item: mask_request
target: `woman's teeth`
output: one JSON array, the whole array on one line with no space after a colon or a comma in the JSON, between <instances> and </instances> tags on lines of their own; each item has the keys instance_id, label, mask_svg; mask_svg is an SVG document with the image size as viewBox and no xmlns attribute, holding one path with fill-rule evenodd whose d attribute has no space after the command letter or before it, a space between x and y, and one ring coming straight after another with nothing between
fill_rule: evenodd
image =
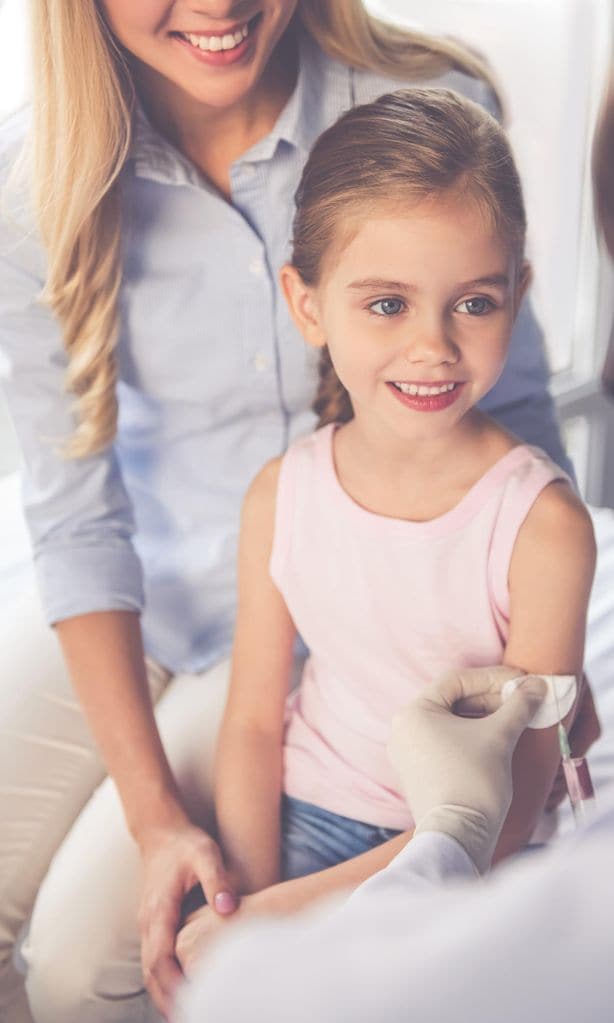
<instances>
[{"instance_id":1,"label":"woman's teeth","mask_svg":"<svg viewBox=\"0 0 614 1023\"><path fill-rule=\"evenodd\" d=\"M456 383L448 383L436 386L419 385L400 382L394 382L394 386L404 394L424 396L436 396L451 391L456 387Z\"/></svg>"},{"instance_id":2,"label":"woman's teeth","mask_svg":"<svg viewBox=\"0 0 614 1023\"><path fill-rule=\"evenodd\" d=\"M249 32L249 26L246 24L232 33L226 34L222 36L217 35L211 36L181 33L182 37L189 42L195 47L201 50L214 52L222 50L230 50L241 44L247 36Z\"/></svg>"}]
</instances>

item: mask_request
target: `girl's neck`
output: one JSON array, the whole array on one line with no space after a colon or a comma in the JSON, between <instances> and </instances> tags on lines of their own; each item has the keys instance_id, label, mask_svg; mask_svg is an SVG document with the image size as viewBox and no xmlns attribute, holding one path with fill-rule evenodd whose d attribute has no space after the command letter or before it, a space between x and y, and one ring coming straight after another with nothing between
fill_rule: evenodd
<instances>
[{"instance_id":1,"label":"girl's neck","mask_svg":"<svg viewBox=\"0 0 614 1023\"><path fill-rule=\"evenodd\" d=\"M276 48L261 78L255 87L238 102L226 108L214 108L191 98L182 90L166 81L161 83L159 76L146 66L139 66L135 72L138 92L148 117L153 126L194 164L227 198L230 193L229 171L232 163L270 132L293 91L296 81L298 62L294 33L289 29Z\"/></svg>"},{"instance_id":2,"label":"girl's neck","mask_svg":"<svg viewBox=\"0 0 614 1023\"><path fill-rule=\"evenodd\" d=\"M477 410L471 410L451 433L435 439L411 442L393 436L372 423L365 424L357 417L338 430L335 440L335 459L337 475L342 486L356 502L376 514L415 521L427 521L450 511L488 468L514 444L513 438Z\"/></svg>"}]
</instances>

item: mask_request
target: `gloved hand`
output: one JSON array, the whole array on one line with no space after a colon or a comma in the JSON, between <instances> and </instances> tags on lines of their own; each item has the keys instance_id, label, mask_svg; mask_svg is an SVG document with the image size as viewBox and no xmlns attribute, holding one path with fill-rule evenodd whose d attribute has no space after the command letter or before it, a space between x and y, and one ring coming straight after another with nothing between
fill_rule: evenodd
<instances>
[{"instance_id":1,"label":"gloved hand","mask_svg":"<svg viewBox=\"0 0 614 1023\"><path fill-rule=\"evenodd\" d=\"M416 834L428 831L442 831L456 839L465 849L481 873L488 868L512 798L511 760L517 741L538 708L546 692L546 685L540 677L527 676L522 685L502 704L500 694L503 684L522 673L512 668L500 666L491 668L466 669L448 676L432 686L394 717L388 749L389 757L401 780L401 786L416 824ZM490 715L478 718L461 717L453 712L455 706L465 712Z\"/></svg>"}]
</instances>

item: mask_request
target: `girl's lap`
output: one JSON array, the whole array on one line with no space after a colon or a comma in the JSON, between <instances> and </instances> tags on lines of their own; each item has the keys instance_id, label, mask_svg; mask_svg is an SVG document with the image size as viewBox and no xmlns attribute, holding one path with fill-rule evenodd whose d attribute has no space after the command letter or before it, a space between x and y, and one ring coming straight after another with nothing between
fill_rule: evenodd
<instances>
[{"instance_id":1,"label":"girl's lap","mask_svg":"<svg viewBox=\"0 0 614 1023\"><path fill-rule=\"evenodd\" d=\"M380 845L399 834L397 830L380 827L333 813L311 803L284 795L282 803L282 880L290 880L337 865Z\"/></svg>"}]
</instances>

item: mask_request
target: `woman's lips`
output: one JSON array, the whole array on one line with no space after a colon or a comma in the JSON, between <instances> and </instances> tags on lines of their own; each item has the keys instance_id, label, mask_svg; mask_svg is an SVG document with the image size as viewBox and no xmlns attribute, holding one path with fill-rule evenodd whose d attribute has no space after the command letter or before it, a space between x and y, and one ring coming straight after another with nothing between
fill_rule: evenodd
<instances>
[{"instance_id":1,"label":"woman's lips","mask_svg":"<svg viewBox=\"0 0 614 1023\"><path fill-rule=\"evenodd\" d=\"M242 59L251 47L261 19L261 15L257 15L244 25L248 30L242 41L227 49L221 48L222 40L228 41L228 36L235 38L237 33L241 32L242 26L238 26L232 31L212 33L174 33L172 37L183 48L188 50L193 58L199 62L214 66L227 66L235 63ZM210 46L213 40L219 40L219 48L210 48L204 49L194 43L188 36L193 39L197 36L208 41Z\"/></svg>"}]
</instances>

